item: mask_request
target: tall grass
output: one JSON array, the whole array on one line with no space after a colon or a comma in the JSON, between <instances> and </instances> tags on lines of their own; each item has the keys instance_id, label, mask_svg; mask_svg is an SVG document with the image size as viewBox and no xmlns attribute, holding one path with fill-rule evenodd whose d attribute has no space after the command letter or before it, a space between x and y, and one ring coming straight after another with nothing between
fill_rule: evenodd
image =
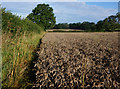
<instances>
[{"instance_id":1,"label":"tall grass","mask_svg":"<svg viewBox=\"0 0 120 89\"><path fill-rule=\"evenodd\" d=\"M27 71L26 69L28 68L29 64L32 60L32 53L35 49L38 44L39 44L39 40L41 39L45 32L44 33L44 28L39 26L36 24L32 22L27 19L21 19L20 17L16 16L9 12L5 12L5 10L3 10L2 17L3 15L2 26L2 78L3 88L7 88L5 87L12 88L19 88L25 85L27 84L25 83L29 83L29 81L27 77L27 75L25 76L25 75ZM27 78L25 79L25 77Z\"/></svg>"}]
</instances>

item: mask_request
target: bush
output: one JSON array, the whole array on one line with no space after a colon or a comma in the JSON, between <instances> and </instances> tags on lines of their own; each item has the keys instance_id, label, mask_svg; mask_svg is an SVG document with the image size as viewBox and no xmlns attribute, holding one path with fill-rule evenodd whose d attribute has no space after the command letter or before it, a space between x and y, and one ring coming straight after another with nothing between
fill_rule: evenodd
<instances>
[{"instance_id":1,"label":"bush","mask_svg":"<svg viewBox=\"0 0 120 89\"><path fill-rule=\"evenodd\" d=\"M27 69L29 65L29 64L32 60L32 53L36 48L36 47L39 43L39 41L42 37L44 33L44 29L41 25L41 27L31 21L27 19L22 19L19 17L7 11L4 10L6 9L2 9L2 28L2 87L5 88L18 88L22 87L25 88L25 87L30 85L29 79L27 73L28 72Z\"/></svg>"}]
</instances>

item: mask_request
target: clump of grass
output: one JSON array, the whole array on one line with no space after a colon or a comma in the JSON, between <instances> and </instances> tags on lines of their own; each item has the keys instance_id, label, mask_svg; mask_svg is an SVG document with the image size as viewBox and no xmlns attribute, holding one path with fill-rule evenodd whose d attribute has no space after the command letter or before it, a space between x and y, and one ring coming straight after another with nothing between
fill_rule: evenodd
<instances>
[{"instance_id":1,"label":"clump of grass","mask_svg":"<svg viewBox=\"0 0 120 89\"><path fill-rule=\"evenodd\" d=\"M86 58L82 60L82 67L80 80L81 80L82 87L81 88L85 89L85 81L86 71L88 64L87 63L87 59Z\"/></svg>"},{"instance_id":2,"label":"clump of grass","mask_svg":"<svg viewBox=\"0 0 120 89\"><path fill-rule=\"evenodd\" d=\"M23 82L23 80L25 84L26 83L30 80L25 80L24 78L25 78L24 74L29 71L26 71L26 70L29 65L30 61L32 61L32 53L35 49L36 47L39 43L39 41L42 37L45 32L44 33L44 28L39 26L31 21L27 19L21 19L20 17L13 15L9 12L6 12L4 9L2 15L3 16L2 23L2 83L3 88L19 88L25 85ZM26 78L27 79L27 75Z\"/></svg>"}]
</instances>

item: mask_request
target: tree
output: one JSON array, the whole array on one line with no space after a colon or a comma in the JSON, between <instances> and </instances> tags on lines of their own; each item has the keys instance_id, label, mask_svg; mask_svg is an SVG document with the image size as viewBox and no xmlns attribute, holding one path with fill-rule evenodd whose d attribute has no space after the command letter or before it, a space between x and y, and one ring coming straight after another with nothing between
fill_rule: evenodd
<instances>
[{"instance_id":1,"label":"tree","mask_svg":"<svg viewBox=\"0 0 120 89\"><path fill-rule=\"evenodd\" d=\"M60 24L56 24L54 27L54 29L69 29L69 24L67 23L58 23Z\"/></svg>"},{"instance_id":2,"label":"tree","mask_svg":"<svg viewBox=\"0 0 120 89\"><path fill-rule=\"evenodd\" d=\"M80 22L78 23L70 23L69 26L70 29L81 29L80 26L81 28L81 23Z\"/></svg>"},{"instance_id":3,"label":"tree","mask_svg":"<svg viewBox=\"0 0 120 89\"><path fill-rule=\"evenodd\" d=\"M97 22L96 26L96 30L99 31L104 31L104 27L103 26L104 24L102 20L101 20Z\"/></svg>"},{"instance_id":4,"label":"tree","mask_svg":"<svg viewBox=\"0 0 120 89\"><path fill-rule=\"evenodd\" d=\"M27 17L28 19L39 25L43 25L45 29L52 28L53 28L56 22L56 17L54 15L52 7L49 6L49 4L38 4L37 7L36 7L32 10L32 14L31 12Z\"/></svg>"},{"instance_id":5,"label":"tree","mask_svg":"<svg viewBox=\"0 0 120 89\"><path fill-rule=\"evenodd\" d=\"M83 22L81 25L81 29L86 30L90 30L90 22Z\"/></svg>"},{"instance_id":6,"label":"tree","mask_svg":"<svg viewBox=\"0 0 120 89\"><path fill-rule=\"evenodd\" d=\"M120 26L119 23L120 19L119 21L119 15L118 17L119 14L115 16L113 15L109 16L109 17L104 19L103 22L103 26L106 32L107 31L113 31L120 28L118 27Z\"/></svg>"}]
</instances>

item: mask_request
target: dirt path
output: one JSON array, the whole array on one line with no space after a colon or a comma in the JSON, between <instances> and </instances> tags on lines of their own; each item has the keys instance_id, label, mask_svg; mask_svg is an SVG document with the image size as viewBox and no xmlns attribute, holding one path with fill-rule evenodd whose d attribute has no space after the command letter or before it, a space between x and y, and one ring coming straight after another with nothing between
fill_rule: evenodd
<instances>
[{"instance_id":1,"label":"dirt path","mask_svg":"<svg viewBox=\"0 0 120 89\"><path fill-rule=\"evenodd\" d=\"M40 50L39 52L38 50L39 57L35 65L36 69L36 80L35 84L32 88L66 88L64 87L71 88L88 88L88 89L92 88L101 87L101 88L120 89L120 61L118 58L118 53L119 55L118 48L118 33L47 33L42 40L42 44Z\"/></svg>"}]
</instances>

